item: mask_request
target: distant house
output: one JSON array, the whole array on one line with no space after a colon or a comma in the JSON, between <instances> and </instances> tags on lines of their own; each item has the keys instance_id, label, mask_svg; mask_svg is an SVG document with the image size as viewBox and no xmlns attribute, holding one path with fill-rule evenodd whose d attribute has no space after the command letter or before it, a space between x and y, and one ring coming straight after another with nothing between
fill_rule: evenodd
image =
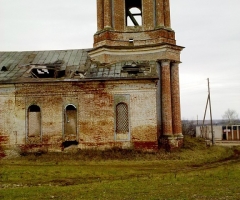
<instances>
[{"instance_id":1,"label":"distant house","mask_svg":"<svg viewBox=\"0 0 240 200\"><path fill-rule=\"evenodd\" d=\"M221 141L240 141L240 125L213 125L213 134L212 134L210 125L206 125L204 126L196 126L196 137L201 137L212 140L212 135L213 135L215 140Z\"/></svg>"},{"instance_id":2,"label":"distant house","mask_svg":"<svg viewBox=\"0 0 240 200\"><path fill-rule=\"evenodd\" d=\"M72 144L77 145L81 149L93 148L100 149L115 147L154 150L161 148L177 148L181 147L183 140L181 124L179 87L179 73L180 53L183 47L176 45L175 32L171 29L169 0L148 1L134 0L97 0L97 24L98 29L94 37L94 47L89 49L46 51L9 52L0 52L0 144L11 147L18 146L26 150L37 149L46 149L50 151L58 151Z\"/></svg>"}]
</instances>

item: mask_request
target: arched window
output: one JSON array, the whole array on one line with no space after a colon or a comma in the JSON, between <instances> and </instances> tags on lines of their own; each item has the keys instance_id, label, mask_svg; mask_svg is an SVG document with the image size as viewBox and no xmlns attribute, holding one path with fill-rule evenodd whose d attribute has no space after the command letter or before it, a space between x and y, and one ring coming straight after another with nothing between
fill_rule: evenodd
<instances>
[{"instance_id":1,"label":"arched window","mask_svg":"<svg viewBox=\"0 0 240 200\"><path fill-rule=\"evenodd\" d=\"M142 4L141 0L127 0L125 1L126 11L126 25L129 26L141 26L142 24Z\"/></svg>"},{"instance_id":2,"label":"arched window","mask_svg":"<svg viewBox=\"0 0 240 200\"><path fill-rule=\"evenodd\" d=\"M75 106L73 105L68 105L66 108L67 111L73 110L72 111L74 110L75 112L77 110Z\"/></svg>"},{"instance_id":3,"label":"arched window","mask_svg":"<svg viewBox=\"0 0 240 200\"><path fill-rule=\"evenodd\" d=\"M129 132L129 125L128 112L128 108L127 104L123 103L119 103L118 105L117 103L116 110L116 134L128 134Z\"/></svg>"},{"instance_id":4,"label":"arched window","mask_svg":"<svg viewBox=\"0 0 240 200\"><path fill-rule=\"evenodd\" d=\"M36 105L32 105L28 108L28 112L41 112L40 107Z\"/></svg>"},{"instance_id":5,"label":"arched window","mask_svg":"<svg viewBox=\"0 0 240 200\"><path fill-rule=\"evenodd\" d=\"M32 106L29 106L27 114L28 126L27 139L28 143L34 144L42 142L41 141L41 110L39 106L35 105L30 105Z\"/></svg>"}]
</instances>

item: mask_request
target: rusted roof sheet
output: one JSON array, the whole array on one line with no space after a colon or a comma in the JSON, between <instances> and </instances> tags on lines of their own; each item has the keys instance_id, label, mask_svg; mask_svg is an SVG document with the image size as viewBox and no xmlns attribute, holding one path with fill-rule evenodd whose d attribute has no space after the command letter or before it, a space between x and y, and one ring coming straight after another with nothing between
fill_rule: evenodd
<instances>
[{"instance_id":1,"label":"rusted roof sheet","mask_svg":"<svg viewBox=\"0 0 240 200\"><path fill-rule=\"evenodd\" d=\"M68 50L46 51L37 51L15 52L0 52L0 76L0 81L16 80L23 76L23 74L29 69L25 66L32 65L47 65L57 63L61 63L60 69L64 71L68 67L77 71L80 66L86 65L88 57L88 52L87 54L88 49L79 49L77 50ZM1 70L3 67L7 70Z\"/></svg>"},{"instance_id":2,"label":"rusted roof sheet","mask_svg":"<svg viewBox=\"0 0 240 200\"><path fill-rule=\"evenodd\" d=\"M12 83L25 82L48 81L54 82L55 81L60 81L83 80L97 80L135 78L157 78L157 66L156 61L125 61L109 64L104 64L92 61L88 55L88 49L79 49L77 50L67 50L45 51L8 52L0 52L0 83Z\"/></svg>"},{"instance_id":3,"label":"rusted roof sheet","mask_svg":"<svg viewBox=\"0 0 240 200\"><path fill-rule=\"evenodd\" d=\"M157 65L155 61L121 61L123 62L119 62L107 65L102 65L98 63L91 63L91 65L87 71L86 74L85 78L93 78L97 79L112 78L141 78L146 77L144 78L156 77L157 75Z\"/></svg>"}]
</instances>

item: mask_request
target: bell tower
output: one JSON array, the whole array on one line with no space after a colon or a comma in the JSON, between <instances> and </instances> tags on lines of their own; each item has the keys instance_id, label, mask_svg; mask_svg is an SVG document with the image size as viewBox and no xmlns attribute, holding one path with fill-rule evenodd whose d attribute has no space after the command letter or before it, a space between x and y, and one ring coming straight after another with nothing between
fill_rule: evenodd
<instances>
[{"instance_id":1,"label":"bell tower","mask_svg":"<svg viewBox=\"0 0 240 200\"><path fill-rule=\"evenodd\" d=\"M159 144L168 147L177 147L181 145L182 139L182 131L181 122L180 103L179 80L179 73L180 53L183 47L176 45L175 34L171 27L170 8L169 0L97 0L97 31L94 36L94 42L93 49L89 51L89 55L93 61L104 63L115 63L120 61L135 60L137 61L142 60L156 61L158 68L158 75L159 77L157 98L159 122Z\"/></svg>"},{"instance_id":2,"label":"bell tower","mask_svg":"<svg viewBox=\"0 0 240 200\"><path fill-rule=\"evenodd\" d=\"M94 48L89 54L92 59L105 63L109 63L122 60L132 59L133 55L137 59L144 57L145 60L156 60L167 59L179 61L180 59L179 53L183 47L176 46L175 36L175 32L171 29L169 0L97 0L97 31L94 36Z\"/></svg>"}]
</instances>

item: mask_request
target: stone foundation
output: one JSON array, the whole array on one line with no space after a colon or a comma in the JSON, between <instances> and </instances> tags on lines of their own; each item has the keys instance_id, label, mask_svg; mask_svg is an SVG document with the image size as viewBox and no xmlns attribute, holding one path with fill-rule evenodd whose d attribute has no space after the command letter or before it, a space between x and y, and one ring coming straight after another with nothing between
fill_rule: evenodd
<instances>
[{"instance_id":1,"label":"stone foundation","mask_svg":"<svg viewBox=\"0 0 240 200\"><path fill-rule=\"evenodd\" d=\"M176 136L172 136L173 135L169 136L162 136L159 140L159 148L163 148L167 150L168 151L170 151L178 149L182 147L183 145L183 135Z\"/></svg>"}]
</instances>

